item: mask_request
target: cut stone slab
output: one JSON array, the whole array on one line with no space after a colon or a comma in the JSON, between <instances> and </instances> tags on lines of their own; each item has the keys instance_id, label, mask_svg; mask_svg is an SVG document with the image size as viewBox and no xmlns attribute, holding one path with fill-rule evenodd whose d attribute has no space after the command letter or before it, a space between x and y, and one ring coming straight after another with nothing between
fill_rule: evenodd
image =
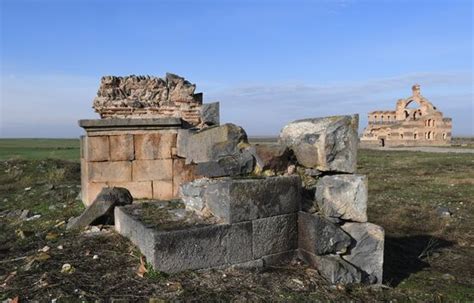
<instances>
[{"instance_id":1,"label":"cut stone slab","mask_svg":"<svg viewBox=\"0 0 474 303\"><path fill-rule=\"evenodd\" d=\"M215 216L221 219L226 223L232 223L245 221L285 214L293 213L298 211L301 198L301 182L299 176L280 176L278 177L238 179L226 178L218 180L208 185L204 193L204 200L209 211Z\"/></svg>"},{"instance_id":2,"label":"cut stone slab","mask_svg":"<svg viewBox=\"0 0 474 303\"><path fill-rule=\"evenodd\" d=\"M196 212L198 214L202 214L204 210L206 205L204 199L204 192L206 188L212 181L206 178L201 178L203 179L198 179L192 182L185 183L180 186L179 194L181 198L185 205L186 209Z\"/></svg>"},{"instance_id":3,"label":"cut stone slab","mask_svg":"<svg viewBox=\"0 0 474 303\"><path fill-rule=\"evenodd\" d=\"M246 152L240 153L230 156L225 156L216 161L205 162L203 163L198 163L196 169L196 174L206 177L215 177L234 176L250 174L253 170L254 166L254 158L250 153Z\"/></svg>"},{"instance_id":4,"label":"cut stone slab","mask_svg":"<svg viewBox=\"0 0 474 303\"><path fill-rule=\"evenodd\" d=\"M298 214L298 247L308 252L318 255L323 255L340 253L344 253L351 244L351 237L344 232L340 227L333 223L316 214L312 214L300 211Z\"/></svg>"},{"instance_id":5,"label":"cut stone slab","mask_svg":"<svg viewBox=\"0 0 474 303\"><path fill-rule=\"evenodd\" d=\"M353 239L349 254L343 255L342 258L361 269L363 271L369 276L365 278L371 283L382 284L383 272L384 238L384 229L377 225L370 223L346 223L340 227L350 235Z\"/></svg>"},{"instance_id":6,"label":"cut stone slab","mask_svg":"<svg viewBox=\"0 0 474 303\"><path fill-rule=\"evenodd\" d=\"M130 238L133 243L137 245L155 269L169 273L192 269L208 268L243 263L253 260L252 253L252 222L246 222L235 224L216 224L212 222L203 221L204 219L187 212L176 219L174 214L169 210L159 214L157 218L149 218L150 224L140 210L140 206L133 205L128 207L121 207L115 209L116 228L119 233ZM155 205L150 205L146 207L158 207Z\"/></svg>"},{"instance_id":7,"label":"cut stone slab","mask_svg":"<svg viewBox=\"0 0 474 303\"><path fill-rule=\"evenodd\" d=\"M277 144L256 144L258 145L253 145L247 149L254 157L256 161L256 165L260 171L271 170L275 172L285 172L287 169L290 162L291 157L291 153L286 146L281 145Z\"/></svg>"},{"instance_id":8,"label":"cut stone slab","mask_svg":"<svg viewBox=\"0 0 474 303\"><path fill-rule=\"evenodd\" d=\"M259 258L267 255L271 255L297 249L298 235L297 214L289 214L287 215L283 215L254 220L252 221L253 231L253 258Z\"/></svg>"},{"instance_id":9,"label":"cut stone slab","mask_svg":"<svg viewBox=\"0 0 474 303\"><path fill-rule=\"evenodd\" d=\"M363 275L361 271L357 268L348 262L344 260L338 255L329 255L319 256L306 251L302 249L299 249L299 257L310 265L318 270L320 274L332 284L344 284L361 283Z\"/></svg>"},{"instance_id":10,"label":"cut stone slab","mask_svg":"<svg viewBox=\"0 0 474 303\"><path fill-rule=\"evenodd\" d=\"M315 168L322 171L342 172L353 173L356 169L358 138L358 115L337 116L321 118L315 118L299 120L292 122L284 127L280 133L279 142L291 149L294 153L299 164L309 168Z\"/></svg>"},{"instance_id":11,"label":"cut stone slab","mask_svg":"<svg viewBox=\"0 0 474 303\"><path fill-rule=\"evenodd\" d=\"M215 102L211 103L207 103L202 105L201 110L201 122L205 124L210 126L214 125L218 125L220 124L219 103L220 102Z\"/></svg>"},{"instance_id":12,"label":"cut stone slab","mask_svg":"<svg viewBox=\"0 0 474 303\"><path fill-rule=\"evenodd\" d=\"M192 162L197 163L202 163L216 161L223 157L235 155L239 153L243 145L248 145L247 135L243 129L237 125L229 123L219 126L208 127L196 132L191 131L187 132L180 132L178 136L177 149L178 156L186 158L186 163L188 164Z\"/></svg>"},{"instance_id":13,"label":"cut stone slab","mask_svg":"<svg viewBox=\"0 0 474 303\"><path fill-rule=\"evenodd\" d=\"M103 188L91 205L88 206L82 214L78 217L70 220L67 225L67 229L74 229L83 228L94 223L97 219L105 217L110 216L110 222L113 222L113 210L115 206L122 206L132 204L133 199L130 193L126 188L116 187L110 188Z\"/></svg>"},{"instance_id":14,"label":"cut stone slab","mask_svg":"<svg viewBox=\"0 0 474 303\"><path fill-rule=\"evenodd\" d=\"M319 180L316 186L315 200L322 214L327 217L340 219L350 221L363 222L367 222L367 209L368 189L366 176L362 175L351 175L345 174L343 175L335 175L325 176Z\"/></svg>"}]
</instances>

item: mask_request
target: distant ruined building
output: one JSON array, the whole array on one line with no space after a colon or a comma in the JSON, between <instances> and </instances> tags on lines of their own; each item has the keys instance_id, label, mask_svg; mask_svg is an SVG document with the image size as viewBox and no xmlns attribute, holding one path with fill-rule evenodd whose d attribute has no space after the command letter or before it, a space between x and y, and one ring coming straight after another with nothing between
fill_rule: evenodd
<instances>
[{"instance_id":1,"label":"distant ruined building","mask_svg":"<svg viewBox=\"0 0 474 303\"><path fill-rule=\"evenodd\" d=\"M452 119L443 117L443 113L437 109L434 105L421 95L420 90L420 85L416 84L412 86L413 95L407 98L398 100L395 111L373 111L368 114L368 125L365 129L361 138L362 145L395 146L430 146L449 145L451 141L452 123ZM413 107L414 103L418 106Z\"/></svg>"}]
</instances>

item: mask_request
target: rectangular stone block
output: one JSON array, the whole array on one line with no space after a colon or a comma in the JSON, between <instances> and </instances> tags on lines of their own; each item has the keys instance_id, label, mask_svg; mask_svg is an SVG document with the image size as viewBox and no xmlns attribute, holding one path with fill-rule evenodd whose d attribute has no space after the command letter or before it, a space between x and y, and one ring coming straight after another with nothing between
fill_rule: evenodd
<instances>
[{"instance_id":1,"label":"rectangular stone block","mask_svg":"<svg viewBox=\"0 0 474 303\"><path fill-rule=\"evenodd\" d=\"M153 181L153 199L164 200L168 200L173 198L174 197L173 192L173 182L170 180L156 180L158 181Z\"/></svg>"},{"instance_id":2,"label":"rectangular stone block","mask_svg":"<svg viewBox=\"0 0 474 303\"><path fill-rule=\"evenodd\" d=\"M132 171L132 166L130 161L111 161L107 162L88 162L88 168L89 180L96 182L118 182L131 181Z\"/></svg>"},{"instance_id":3,"label":"rectangular stone block","mask_svg":"<svg viewBox=\"0 0 474 303\"><path fill-rule=\"evenodd\" d=\"M125 134L126 135L121 135L109 136L110 146L110 160L115 161L134 160L134 150L133 135Z\"/></svg>"},{"instance_id":4,"label":"rectangular stone block","mask_svg":"<svg viewBox=\"0 0 474 303\"><path fill-rule=\"evenodd\" d=\"M135 158L139 160L143 160L164 159L171 158L172 153L171 149L176 146L176 133L166 132L158 133L140 134L134 135L135 147Z\"/></svg>"},{"instance_id":5,"label":"rectangular stone block","mask_svg":"<svg viewBox=\"0 0 474 303\"><path fill-rule=\"evenodd\" d=\"M108 182L109 187L123 187L129 190L129 191L134 199L152 199L153 197L152 185L152 181L131 181L129 182Z\"/></svg>"},{"instance_id":6,"label":"rectangular stone block","mask_svg":"<svg viewBox=\"0 0 474 303\"><path fill-rule=\"evenodd\" d=\"M179 189L182 184L192 181L200 177L196 175L196 166L192 164L185 164L185 159L173 159L173 197L179 197Z\"/></svg>"},{"instance_id":7,"label":"rectangular stone block","mask_svg":"<svg viewBox=\"0 0 474 303\"><path fill-rule=\"evenodd\" d=\"M253 254L254 258L259 258L266 255L270 255L296 249L297 248L298 236L297 213L292 213L294 214L283 215L254 220L252 221L253 237Z\"/></svg>"},{"instance_id":8,"label":"rectangular stone block","mask_svg":"<svg viewBox=\"0 0 474 303\"><path fill-rule=\"evenodd\" d=\"M95 199L104 187L108 187L107 183L103 182L89 182L87 185L85 197L83 197L83 202L85 206L89 206Z\"/></svg>"},{"instance_id":9,"label":"rectangular stone block","mask_svg":"<svg viewBox=\"0 0 474 303\"><path fill-rule=\"evenodd\" d=\"M95 161L106 161L110 160L109 141L109 136L101 136L91 137L87 136L86 139L86 152L85 156L86 160L90 162Z\"/></svg>"},{"instance_id":10,"label":"rectangular stone block","mask_svg":"<svg viewBox=\"0 0 474 303\"><path fill-rule=\"evenodd\" d=\"M133 181L140 181L163 180L172 180L172 173L173 163L172 159L162 159L160 160L136 160L132 162L132 177Z\"/></svg>"},{"instance_id":11,"label":"rectangular stone block","mask_svg":"<svg viewBox=\"0 0 474 303\"><path fill-rule=\"evenodd\" d=\"M220 179L208 185L204 193L204 200L210 212L221 219L226 223L232 223L298 212L301 199L301 182L299 176L280 176L278 177L248 179Z\"/></svg>"}]
</instances>

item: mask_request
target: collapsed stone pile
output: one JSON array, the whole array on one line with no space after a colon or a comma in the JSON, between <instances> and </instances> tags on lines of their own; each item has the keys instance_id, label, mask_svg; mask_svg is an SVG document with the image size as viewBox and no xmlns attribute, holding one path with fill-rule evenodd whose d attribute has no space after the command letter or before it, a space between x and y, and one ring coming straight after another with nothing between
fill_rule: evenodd
<instances>
[{"instance_id":1,"label":"collapsed stone pile","mask_svg":"<svg viewBox=\"0 0 474 303\"><path fill-rule=\"evenodd\" d=\"M173 128L174 144L158 141L154 145L164 144L170 148L170 163L178 162L190 172L187 178L173 179L173 192L179 193L179 200L159 201L115 207L115 224L118 232L130 238L140 249L155 269L167 272L175 272L183 270L235 266L266 266L298 257L314 267L332 283L382 283L384 233L382 228L367 222L367 178L356 174L358 115L308 119L295 121L282 128L278 144L268 145L250 145L245 130L234 124L218 125L218 119L210 126L190 127L187 123ZM131 176L139 174L140 166L133 166L135 160L131 159ZM153 171L155 178L160 179L160 170L148 165L147 171ZM155 193L162 182L149 181ZM208 116L219 117L215 106ZM170 176L176 176L173 164ZM139 125L134 125L133 132L139 131ZM201 109L200 117L205 117Z\"/></svg>"}]
</instances>

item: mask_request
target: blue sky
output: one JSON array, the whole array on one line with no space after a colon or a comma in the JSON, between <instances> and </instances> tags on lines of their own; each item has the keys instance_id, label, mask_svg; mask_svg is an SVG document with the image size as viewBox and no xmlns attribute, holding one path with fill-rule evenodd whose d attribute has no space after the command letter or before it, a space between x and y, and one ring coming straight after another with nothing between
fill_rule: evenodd
<instances>
[{"instance_id":1,"label":"blue sky","mask_svg":"<svg viewBox=\"0 0 474 303\"><path fill-rule=\"evenodd\" d=\"M77 137L83 132L77 125L77 119L98 117L91 107L101 76L139 74L162 76L167 72L178 73L197 85L197 90L204 92L205 102L221 101L221 120L242 125L250 135L275 135L286 123L301 118L353 113L361 114L361 129L366 125L366 112L378 109L393 109L397 99L409 96L411 84L420 83L423 94L448 116L453 117L454 135L474 135L473 66L473 6L470 0L406 0L262 1L199 1L35 0L1 0L1 78L0 137Z\"/></svg>"}]
</instances>

